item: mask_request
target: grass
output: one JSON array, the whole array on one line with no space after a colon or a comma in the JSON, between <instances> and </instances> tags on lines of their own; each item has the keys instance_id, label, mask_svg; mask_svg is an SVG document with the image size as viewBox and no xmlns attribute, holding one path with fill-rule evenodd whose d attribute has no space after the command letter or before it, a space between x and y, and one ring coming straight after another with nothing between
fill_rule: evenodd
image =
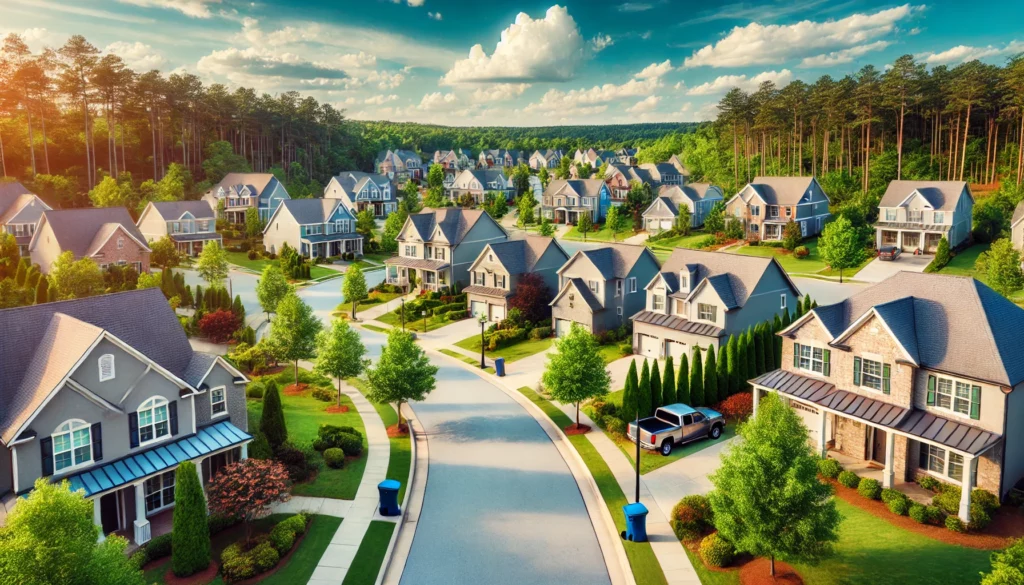
<instances>
[{"instance_id":1,"label":"grass","mask_svg":"<svg viewBox=\"0 0 1024 585\"><path fill-rule=\"evenodd\" d=\"M477 367L479 367L479 361L476 359L467 357L460 353L447 349L440 349L439 351L445 355L452 357L470 365ZM496 373L493 367L488 366L483 370L488 373Z\"/></svg>"},{"instance_id":2,"label":"grass","mask_svg":"<svg viewBox=\"0 0 1024 585\"><path fill-rule=\"evenodd\" d=\"M675 446L670 456L662 456L660 452L641 449L640 463L641 475L659 469L684 457L720 443L733 437L736 433L736 423L729 423L717 441L709 438L695 441L682 446ZM636 463L634 458L636 445L625 437L609 436L630 461L632 465ZM618 398L621 405L621 394Z\"/></svg>"},{"instance_id":3,"label":"grass","mask_svg":"<svg viewBox=\"0 0 1024 585\"><path fill-rule=\"evenodd\" d=\"M629 502L606 463L585 435L574 435L567 438L580 455L594 479L619 532L625 531L625 518L619 511ZM623 541L624 548L637 585L662 585L667 583L665 576L649 542L639 543ZM573 421L554 405L527 387L522 387L518 391L543 410L555 424L561 428L571 425Z\"/></svg>"},{"instance_id":4,"label":"grass","mask_svg":"<svg viewBox=\"0 0 1024 585\"><path fill-rule=\"evenodd\" d=\"M709 234L702 232L697 232L686 235L682 235L663 239L652 242L647 242L648 247L655 248L661 248L671 250L678 247L685 248L696 249L696 244L700 241L706 238Z\"/></svg>"},{"instance_id":5,"label":"grass","mask_svg":"<svg viewBox=\"0 0 1024 585\"><path fill-rule=\"evenodd\" d=\"M349 568L342 585L373 585L376 581L384 560L396 523L381 521L372 521L365 535Z\"/></svg>"},{"instance_id":6,"label":"grass","mask_svg":"<svg viewBox=\"0 0 1024 585\"><path fill-rule=\"evenodd\" d=\"M613 242L613 231L603 226L599 230L588 232L585 237L578 230L578 226L572 226L561 239L601 242ZM614 241L621 241L634 235L632 227L629 227L614 233Z\"/></svg>"},{"instance_id":7,"label":"grass","mask_svg":"<svg viewBox=\"0 0 1024 585\"><path fill-rule=\"evenodd\" d=\"M366 329L377 332L386 334L388 331L388 329L379 327L371 324L362 323L361 326Z\"/></svg>"},{"instance_id":8,"label":"grass","mask_svg":"<svg viewBox=\"0 0 1024 585\"><path fill-rule=\"evenodd\" d=\"M263 258L252 260L248 259L247 252L242 252L226 251L226 258L229 263L249 269L258 273L262 273L263 269L268 265L277 263L277 260L270 260ZM317 265L312 265L310 269L310 279L314 280L319 278L337 275L339 272Z\"/></svg>"},{"instance_id":9,"label":"grass","mask_svg":"<svg viewBox=\"0 0 1024 585\"><path fill-rule=\"evenodd\" d=\"M402 293L386 293L374 292L369 296L373 299L378 299L378 301L367 303L365 300L360 302L357 308L357 317L359 316L359 312L378 305L387 303L396 298L403 296ZM340 312L351 313L351 302L342 302L335 308L335 312Z\"/></svg>"},{"instance_id":10,"label":"grass","mask_svg":"<svg viewBox=\"0 0 1024 585\"><path fill-rule=\"evenodd\" d=\"M816 238L800 243L808 248L810 255L801 259L797 258L790 252L781 247L763 246L754 246L744 245L732 251L736 253L749 256L768 257L775 257L786 272L792 275L799 274L807 274L839 277L839 272L828 268L826 263L821 259L818 248L818 240ZM867 254L864 261L857 267L843 270L844 279L853 277L874 258L871 254Z\"/></svg>"},{"instance_id":11,"label":"grass","mask_svg":"<svg viewBox=\"0 0 1024 585\"><path fill-rule=\"evenodd\" d=\"M444 327L456 321L443 320L441 317L429 316L426 319L426 331L432 331ZM384 323L393 327L402 327L402 322L401 317L390 311L376 318L377 321ZM424 317L417 318L419 319L405 321L405 328L411 331L424 332Z\"/></svg>"},{"instance_id":12,"label":"grass","mask_svg":"<svg viewBox=\"0 0 1024 585\"><path fill-rule=\"evenodd\" d=\"M412 461L412 448L410 435L402 437L389 437L390 449L389 465L385 476L390 479L395 479L402 482L397 501L402 502L408 485ZM395 409L389 404L376 403L371 401L371 403L377 411L385 427L394 426L398 421L398 415ZM353 378L346 381L366 396L368 389L363 381L359 379Z\"/></svg>"},{"instance_id":13,"label":"grass","mask_svg":"<svg viewBox=\"0 0 1024 585\"><path fill-rule=\"evenodd\" d=\"M622 353L622 344L618 343L609 343L599 347L599 353L604 360L606 365L624 357Z\"/></svg>"},{"instance_id":14,"label":"grass","mask_svg":"<svg viewBox=\"0 0 1024 585\"><path fill-rule=\"evenodd\" d=\"M990 244L984 243L971 246L955 256L950 261L944 268L939 271L942 274L973 277L987 285L987 274L980 273L975 267L976 262L979 256L990 248ZM1008 299L1019 305L1024 305L1024 290L1019 290L1012 293Z\"/></svg>"},{"instance_id":15,"label":"grass","mask_svg":"<svg viewBox=\"0 0 1024 585\"><path fill-rule=\"evenodd\" d=\"M488 351L486 355L492 358L504 358L507 363L511 363L529 356L546 351L552 346L554 339L551 337L539 340L524 340L515 344L492 351ZM475 353L479 353L481 349L481 339L479 335L474 335L454 344L457 346Z\"/></svg>"}]
</instances>

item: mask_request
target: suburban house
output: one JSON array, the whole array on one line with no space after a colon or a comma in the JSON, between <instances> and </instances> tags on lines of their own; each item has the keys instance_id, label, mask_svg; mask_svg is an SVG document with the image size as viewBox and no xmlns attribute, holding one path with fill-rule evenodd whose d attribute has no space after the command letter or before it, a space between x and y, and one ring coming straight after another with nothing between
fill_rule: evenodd
<instances>
[{"instance_id":1,"label":"suburban house","mask_svg":"<svg viewBox=\"0 0 1024 585\"><path fill-rule=\"evenodd\" d=\"M690 210L690 227L700 227L716 202L725 200L722 191L719 187L705 183L691 183L684 185L669 185L661 187L656 198L642 214L644 229L649 233L654 234L673 228L678 217L680 208L684 206Z\"/></svg>"},{"instance_id":2,"label":"suburban house","mask_svg":"<svg viewBox=\"0 0 1024 585\"><path fill-rule=\"evenodd\" d=\"M473 316L486 315L489 321L502 321L507 314L508 299L516 293L516 288L522 275L530 273L540 276L553 296L558 289L558 270L568 259L568 255L553 237L529 236L523 239L500 241L485 246L470 268L470 285L462 290L468 295L468 306Z\"/></svg>"},{"instance_id":3,"label":"suburban house","mask_svg":"<svg viewBox=\"0 0 1024 585\"><path fill-rule=\"evenodd\" d=\"M666 161L661 163L646 163L639 166L639 168L645 170L650 175L652 182L659 186L664 185L681 185L686 182L687 176L674 165Z\"/></svg>"},{"instance_id":4,"label":"suburban house","mask_svg":"<svg viewBox=\"0 0 1024 585\"><path fill-rule=\"evenodd\" d=\"M444 169L462 170L474 167L473 163L467 150L463 149L456 149L452 150L439 150L435 151L432 163L441 165Z\"/></svg>"},{"instance_id":5,"label":"suburban house","mask_svg":"<svg viewBox=\"0 0 1024 585\"><path fill-rule=\"evenodd\" d=\"M828 199L815 177L757 177L726 203L726 214L742 222L746 238L755 237L761 240L781 240L784 226L792 219L799 224L804 237L819 235L830 216Z\"/></svg>"},{"instance_id":6,"label":"suburban house","mask_svg":"<svg viewBox=\"0 0 1024 585\"><path fill-rule=\"evenodd\" d=\"M193 351L176 315L159 289L153 288L1 310L0 327L16 334L0 339L0 457L0 523L39 478L68 482L72 491L79 491L94 504L92 518L104 536L116 532L140 545L171 530L177 467L184 461L192 461L203 486L226 465L245 458L249 441L245 393L246 377L219 356Z\"/></svg>"},{"instance_id":7,"label":"suburban house","mask_svg":"<svg viewBox=\"0 0 1024 585\"><path fill-rule=\"evenodd\" d=\"M404 286L414 283L420 290L438 290L454 283L464 286L469 283L469 269L486 245L507 240L509 236L500 225L483 210L450 207L436 210L429 209L409 216L397 238L399 255L385 260L387 283Z\"/></svg>"},{"instance_id":8,"label":"suburban house","mask_svg":"<svg viewBox=\"0 0 1024 585\"><path fill-rule=\"evenodd\" d=\"M179 253L194 256L200 254L205 243L212 241L222 242L222 236L216 232L216 222L215 213L206 200L180 201L150 202L143 211L136 224L146 241L150 243L168 236L175 243Z\"/></svg>"},{"instance_id":9,"label":"suburban house","mask_svg":"<svg viewBox=\"0 0 1024 585\"><path fill-rule=\"evenodd\" d=\"M638 149L634 148L627 148L623 147L614 151L615 158L618 163L631 166L636 165L636 157L638 153Z\"/></svg>"},{"instance_id":10,"label":"suburban house","mask_svg":"<svg viewBox=\"0 0 1024 585\"><path fill-rule=\"evenodd\" d=\"M668 160L667 163L675 167L680 174L684 176L684 181L688 180L690 173L682 161L680 157L682 155L677 155L673 154Z\"/></svg>"},{"instance_id":11,"label":"suburban house","mask_svg":"<svg viewBox=\"0 0 1024 585\"><path fill-rule=\"evenodd\" d=\"M380 151L375 160L375 168L378 174L385 175L397 182L403 182L410 179L417 180L423 178L423 165L421 157L414 151L402 149Z\"/></svg>"},{"instance_id":12,"label":"suburban house","mask_svg":"<svg viewBox=\"0 0 1024 585\"><path fill-rule=\"evenodd\" d=\"M876 224L876 247L887 246L897 246L908 252L920 251L929 254L934 253L942 236L946 236L951 249L966 242L971 234L974 199L967 182L961 181L918 181L899 180L890 182L879 204L878 220Z\"/></svg>"},{"instance_id":13,"label":"suburban house","mask_svg":"<svg viewBox=\"0 0 1024 585\"><path fill-rule=\"evenodd\" d=\"M300 255L311 259L336 257L349 252L362 256L363 252L363 237L355 231L355 216L346 206L342 200L325 198L287 200L282 204L267 223L263 233L263 243L266 250L272 253L279 253L285 242L298 251Z\"/></svg>"},{"instance_id":14,"label":"suburban house","mask_svg":"<svg viewBox=\"0 0 1024 585\"><path fill-rule=\"evenodd\" d=\"M11 234L15 237L21 256L27 256L30 241L39 219L44 211L52 209L47 204L20 183L16 182L0 182L0 230Z\"/></svg>"},{"instance_id":15,"label":"suburban house","mask_svg":"<svg viewBox=\"0 0 1024 585\"><path fill-rule=\"evenodd\" d=\"M219 208L219 203L223 202L225 219L232 224L244 224L246 209L257 208L261 220L267 221L283 200L291 199L283 184L271 173L230 173L202 197L217 212Z\"/></svg>"},{"instance_id":16,"label":"suburban house","mask_svg":"<svg viewBox=\"0 0 1024 585\"><path fill-rule=\"evenodd\" d=\"M777 392L804 419L816 451L860 468L860 475L882 480L883 486L896 488L925 474L962 488L959 516L967 521L973 488L979 487L1003 498L1024 475L1024 362L1018 356L1024 340L1024 310L973 278L902 271L838 304L814 308L783 331L782 368L753 379L755 410L763 392Z\"/></svg>"},{"instance_id":17,"label":"suburban house","mask_svg":"<svg viewBox=\"0 0 1024 585\"><path fill-rule=\"evenodd\" d=\"M652 176L648 170L642 168L616 163L608 165L603 178L611 191L613 201L624 201L631 188L631 183L635 181L648 184L655 188L660 185ZM573 176L577 175L576 166L570 171Z\"/></svg>"},{"instance_id":18,"label":"suburban house","mask_svg":"<svg viewBox=\"0 0 1024 585\"><path fill-rule=\"evenodd\" d=\"M741 333L749 327L771 319L778 314L796 307L800 294L796 286L775 259L734 254L676 248L661 269L646 286L646 306L632 316L634 353L657 359L672 356L677 363L681 356L691 354L693 346L718 348L731 335Z\"/></svg>"},{"instance_id":19,"label":"suburban house","mask_svg":"<svg viewBox=\"0 0 1024 585\"><path fill-rule=\"evenodd\" d=\"M658 261L647 246L617 243L606 244L601 248L577 251L558 271L559 281L559 291L551 303L552 311L552 326L557 336L566 334L574 321L595 335L625 325L631 316L642 310L645 305L644 284L649 282L659 271Z\"/></svg>"},{"instance_id":20,"label":"suburban house","mask_svg":"<svg viewBox=\"0 0 1024 585\"><path fill-rule=\"evenodd\" d=\"M488 150L482 150L478 158L478 166L482 169L486 169L494 167L511 167L527 161L524 160L523 155L520 151L501 149L490 149Z\"/></svg>"},{"instance_id":21,"label":"suburban house","mask_svg":"<svg viewBox=\"0 0 1024 585\"><path fill-rule=\"evenodd\" d=\"M503 194L508 201L515 197L515 187L512 181L506 177L502 169L469 169L461 171L456 175L449 188L449 196L455 202L464 194L470 194L477 204L484 203L485 195L490 192L498 192Z\"/></svg>"},{"instance_id":22,"label":"suburban house","mask_svg":"<svg viewBox=\"0 0 1024 585\"><path fill-rule=\"evenodd\" d=\"M132 266L139 273L148 272L150 265L150 250L143 235L125 208L119 207L104 208L85 208L44 211L29 245L29 254L32 262L38 265L42 273L49 273L52 264L63 252L71 251L76 259L91 258L103 269L113 265Z\"/></svg>"},{"instance_id":23,"label":"suburban house","mask_svg":"<svg viewBox=\"0 0 1024 585\"><path fill-rule=\"evenodd\" d=\"M1024 250L1024 200L1015 208L1011 221L1011 244L1018 250Z\"/></svg>"},{"instance_id":24,"label":"suburban house","mask_svg":"<svg viewBox=\"0 0 1024 585\"><path fill-rule=\"evenodd\" d=\"M550 181L544 192L541 204L543 215L557 224L577 224L581 214L589 214L594 223L598 223L604 218L611 203L611 191L602 179L555 179Z\"/></svg>"},{"instance_id":25,"label":"suburban house","mask_svg":"<svg viewBox=\"0 0 1024 585\"><path fill-rule=\"evenodd\" d=\"M537 150L529 157L529 166L534 170L538 170L541 168L555 169L560 165L561 158L564 156L561 150L547 149L543 151Z\"/></svg>"},{"instance_id":26,"label":"suburban house","mask_svg":"<svg viewBox=\"0 0 1024 585\"><path fill-rule=\"evenodd\" d=\"M573 158L574 164L584 164L589 163L593 169L597 169L606 162L610 164L618 162L618 158L615 152L608 150L596 150L592 148L585 151L578 149L575 153Z\"/></svg>"},{"instance_id":27,"label":"suburban house","mask_svg":"<svg viewBox=\"0 0 1024 585\"><path fill-rule=\"evenodd\" d=\"M357 214L365 210L370 210L376 218L384 218L392 212L396 211L398 206L396 190L391 180L386 175L352 171L346 171L332 177L324 190L324 198L341 200L347 208Z\"/></svg>"}]
</instances>

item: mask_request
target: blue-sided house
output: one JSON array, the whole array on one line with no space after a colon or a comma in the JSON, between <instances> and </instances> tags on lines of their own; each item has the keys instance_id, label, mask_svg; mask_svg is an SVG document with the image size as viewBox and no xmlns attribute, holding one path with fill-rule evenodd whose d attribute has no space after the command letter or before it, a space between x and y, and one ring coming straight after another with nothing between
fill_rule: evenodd
<instances>
[{"instance_id":1,"label":"blue-sided house","mask_svg":"<svg viewBox=\"0 0 1024 585\"><path fill-rule=\"evenodd\" d=\"M355 231L356 218L351 210L339 199L296 199L285 201L274 213L264 230L264 247L268 252L279 253L284 243L299 251L301 255L310 258L323 258L340 256L345 253L363 255L363 237Z\"/></svg>"},{"instance_id":2,"label":"blue-sided house","mask_svg":"<svg viewBox=\"0 0 1024 585\"><path fill-rule=\"evenodd\" d=\"M218 213L223 202L223 216L230 223L238 225L244 224L246 210L251 207L257 208L261 220L267 221L282 202L291 198L282 183L270 173L229 173L223 180L204 194L203 199L208 202L213 210Z\"/></svg>"}]
</instances>

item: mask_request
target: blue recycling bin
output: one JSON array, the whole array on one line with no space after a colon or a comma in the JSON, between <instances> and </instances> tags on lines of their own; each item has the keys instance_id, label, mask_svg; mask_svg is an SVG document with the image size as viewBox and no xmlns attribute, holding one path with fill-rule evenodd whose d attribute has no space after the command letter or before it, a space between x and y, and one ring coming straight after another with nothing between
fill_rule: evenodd
<instances>
[{"instance_id":1,"label":"blue recycling bin","mask_svg":"<svg viewBox=\"0 0 1024 585\"><path fill-rule=\"evenodd\" d=\"M649 511L644 504L638 502L625 505L623 508L626 520L626 529L621 535L623 539L635 542L646 542L648 539L646 529L646 517Z\"/></svg>"},{"instance_id":2,"label":"blue recycling bin","mask_svg":"<svg viewBox=\"0 0 1024 585\"><path fill-rule=\"evenodd\" d=\"M379 511L382 516L397 516L401 514L401 509L398 502L398 495L401 485L399 481L391 479L386 479L378 484L380 506L379 504Z\"/></svg>"},{"instance_id":3,"label":"blue recycling bin","mask_svg":"<svg viewBox=\"0 0 1024 585\"><path fill-rule=\"evenodd\" d=\"M505 359L499 357L494 360L495 370L497 376L501 377L505 376Z\"/></svg>"}]
</instances>

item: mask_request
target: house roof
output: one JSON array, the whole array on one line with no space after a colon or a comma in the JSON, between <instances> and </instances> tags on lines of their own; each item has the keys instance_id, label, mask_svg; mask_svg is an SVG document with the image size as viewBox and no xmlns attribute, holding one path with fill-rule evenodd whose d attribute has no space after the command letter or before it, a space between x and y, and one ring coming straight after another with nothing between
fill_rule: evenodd
<instances>
[{"instance_id":1,"label":"house roof","mask_svg":"<svg viewBox=\"0 0 1024 585\"><path fill-rule=\"evenodd\" d=\"M601 189L605 184L602 179L553 179L549 183L544 195L553 195L565 189L569 190L578 196L597 197L600 195Z\"/></svg>"},{"instance_id":2,"label":"house roof","mask_svg":"<svg viewBox=\"0 0 1024 585\"><path fill-rule=\"evenodd\" d=\"M118 226L144 246L146 241L125 207L108 207L106 208L83 208L60 210L48 210L43 212L43 217L51 227L61 251L70 251L78 258L89 256L95 252L97 247L102 245Z\"/></svg>"},{"instance_id":3,"label":"house roof","mask_svg":"<svg viewBox=\"0 0 1024 585\"><path fill-rule=\"evenodd\" d=\"M451 207L432 210L427 208L422 212L410 215L409 218L423 241L431 241L436 227L440 228L444 236L452 246L459 244L465 236L486 212L482 210L478 210Z\"/></svg>"},{"instance_id":4,"label":"house roof","mask_svg":"<svg viewBox=\"0 0 1024 585\"><path fill-rule=\"evenodd\" d=\"M23 210L32 202L37 199L37 196L31 193L14 194L12 190L8 195L0 190L0 226L6 225L17 216L21 215ZM39 198L41 204L37 209L36 213L30 213L25 217L20 218L18 223L33 223L38 220L44 210L49 209ZM30 221L19 221L26 219Z\"/></svg>"},{"instance_id":5,"label":"house roof","mask_svg":"<svg viewBox=\"0 0 1024 585\"><path fill-rule=\"evenodd\" d=\"M282 201L282 206L293 216L297 223L301 225L321 223L326 222L341 203L339 199L317 198L310 199L291 199Z\"/></svg>"},{"instance_id":6,"label":"house roof","mask_svg":"<svg viewBox=\"0 0 1024 585\"><path fill-rule=\"evenodd\" d=\"M772 258L758 257L716 252L676 248L661 268L662 273L678 274L686 267L688 271L696 270L696 282L701 283L705 277L729 308L743 307L752 292L771 265L777 262ZM779 271L789 283L795 294L799 296L799 290L781 267L777 266Z\"/></svg>"},{"instance_id":7,"label":"house roof","mask_svg":"<svg viewBox=\"0 0 1024 585\"><path fill-rule=\"evenodd\" d=\"M552 245L558 250L562 250L553 237L535 236L527 236L526 238L493 243L489 245L490 249L505 268L511 274L521 274L533 271L536 264ZM563 255L567 257L563 249Z\"/></svg>"},{"instance_id":8,"label":"house roof","mask_svg":"<svg viewBox=\"0 0 1024 585\"><path fill-rule=\"evenodd\" d=\"M808 191L814 178L810 177L791 177L768 176L755 178L749 185L768 205L797 205Z\"/></svg>"},{"instance_id":9,"label":"house roof","mask_svg":"<svg viewBox=\"0 0 1024 585\"><path fill-rule=\"evenodd\" d=\"M716 190L709 193L711 185L706 183L694 183L685 185L663 185L659 190L659 195L651 205L644 211L643 215L653 217L678 217L680 203L687 199L693 202L699 202L710 195L717 199L723 198ZM665 206L666 212L652 210L659 201Z\"/></svg>"},{"instance_id":10,"label":"house roof","mask_svg":"<svg viewBox=\"0 0 1024 585\"><path fill-rule=\"evenodd\" d=\"M875 309L909 353L915 345L921 367L943 371L1010 387L1024 381L1024 353L1019 349L1024 343L1024 310L973 278L902 271L875 285L861 291L840 303L815 308L812 312L833 338L837 338L868 311ZM907 315L912 308L913 318Z\"/></svg>"},{"instance_id":11,"label":"house roof","mask_svg":"<svg viewBox=\"0 0 1024 585\"><path fill-rule=\"evenodd\" d=\"M549 303L554 306L563 295L567 293L570 287L575 288L592 313L600 312L604 309L600 302L589 288L582 278L570 278L565 283L558 295Z\"/></svg>"},{"instance_id":12,"label":"house roof","mask_svg":"<svg viewBox=\"0 0 1024 585\"><path fill-rule=\"evenodd\" d=\"M174 201L154 202L150 203L155 211L164 219L170 221L177 220L187 212L197 219L215 219L215 213L208 202L203 200L194 200L190 201Z\"/></svg>"},{"instance_id":13,"label":"house roof","mask_svg":"<svg viewBox=\"0 0 1024 585\"><path fill-rule=\"evenodd\" d=\"M660 182L663 181L666 175L679 175L680 171L672 164L665 162L659 163L646 163L638 166L639 168L645 170L650 173L655 180Z\"/></svg>"},{"instance_id":14,"label":"house roof","mask_svg":"<svg viewBox=\"0 0 1024 585\"><path fill-rule=\"evenodd\" d=\"M392 181L385 175L376 173L369 173L358 171L347 171L337 174L334 178L344 191L351 197L358 193L369 181L380 187L382 187ZM393 200L395 196L393 188L389 193L388 201Z\"/></svg>"},{"instance_id":15,"label":"house roof","mask_svg":"<svg viewBox=\"0 0 1024 585\"><path fill-rule=\"evenodd\" d=\"M223 187L225 190L239 192L243 186L249 187L251 191L261 198L265 189L272 183L275 178L273 174L269 173L228 173L219 183L211 188L210 192L216 194L219 188Z\"/></svg>"},{"instance_id":16,"label":"house roof","mask_svg":"<svg viewBox=\"0 0 1024 585\"><path fill-rule=\"evenodd\" d=\"M899 207L915 190L922 195L934 210L951 211L955 209L961 195L965 190L969 193L967 183L963 181L920 181L898 180L890 182L880 202L878 207Z\"/></svg>"},{"instance_id":17,"label":"house roof","mask_svg":"<svg viewBox=\"0 0 1024 585\"><path fill-rule=\"evenodd\" d=\"M631 166L624 164L614 163L616 164L609 164L605 176L607 178L617 173L622 174L629 181L641 181L639 182L656 185L659 181L652 173L649 169Z\"/></svg>"},{"instance_id":18,"label":"house roof","mask_svg":"<svg viewBox=\"0 0 1024 585\"><path fill-rule=\"evenodd\" d=\"M724 330L711 324L691 321L676 315L669 315L659 312L645 310L638 313L631 318L635 322L639 322L664 327L678 331L691 334L719 338L724 334Z\"/></svg>"},{"instance_id":19,"label":"house roof","mask_svg":"<svg viewBox=\"0 0 1024 585\"><path fill-rule=\"evenodd\" d=\"M590 260L606 280L615 278L620 279L626 277L641 257L646 253L650 253L647 246L618 243L608 243L599 248L587 250L581 250L576 254L581 254Z\"/></svg>"}]
</instances>

